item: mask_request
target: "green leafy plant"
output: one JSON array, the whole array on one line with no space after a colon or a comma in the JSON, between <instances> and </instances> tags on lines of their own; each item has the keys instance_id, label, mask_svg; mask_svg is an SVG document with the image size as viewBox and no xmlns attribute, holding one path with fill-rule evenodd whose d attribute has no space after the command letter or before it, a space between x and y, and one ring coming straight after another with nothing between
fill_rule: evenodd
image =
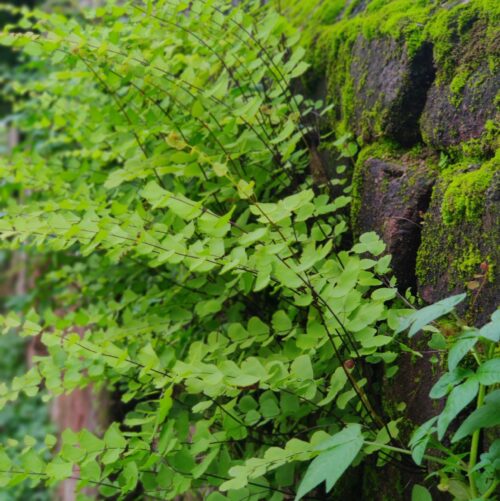
<instances>
[{"instance_id":1,"label":"green leafy plant","mask_svg":"<svg viewBox=\"0 0 500 501\"><path fill-rule=\"evenodd\" d=\"M412 456L417 464L421 464L427 450L439 451L443 456L442 467L433 474L440 477L439 489L450 492L456 499L488 499L495 494L500 480L500 440L489 437L489 448L479 458L480 438L484 430L500 425L500 392L497 387L500 382L500 359L498 355L498 344L500 340L500 311L496 311L492 316L491 321L479 329L457 323L457 331L448 343L447 352L447 371L443 373L430 392L430 397L434 399L447 398L441 413L420 426L415 432L410 443L412 447ZM432 322L453 311L455 306L465 299L465 294L454 296L422 309L409 316L402 325L401 329L409 328L409 336L414 335L422 329L426 329L440 333L439 327L431 325ZM447 431L451 424L456 421L461 412L474 403L475 408L460 424L451 436L451 445L444 440Z\"/></svg>"},{"instance_id":2,"label":"green leafy plant","mask_svg":"<svg viewBox=\"0 0 500 501\"><path fill-rule=\"evenodd\" d=\"M5 332L17 331L23 336L40 336L48 352L25 374L0 387L0 405L14 403L22 393L33 397L44 387L54 396L90 385L108 388L120 396L124 409L103 435L66 430L59 441L51 436L43 445L29 439L20 453L8 441L0 451L0 487L22 482L54 484L69 478L78 478L78 488L95 487L103 498L172 499L187 492L210 501L226 499L276 500L319 496L331 490L347 467L375 455L380 463L398 463L411 454L398 437L398 421L389 422L377 412L370 381L375 368L384 371L388 380L396 374L402 321L413 309L411 302L398 296L384 244L374 232L363 234L351 249L341 239L348 229L344 208L350 203L349 187L336 196L328 179L313 186L307 170L314 150L310 143L321 106L291 92L292 82L307 70L296 32L272 9L251 1L233 9L229 2L164 0L153 2L112 2L87 12L84 20L39 11L20 10L20 26L7 28L0 41L25 53L38 78L11 83L17 121L27 141L0 165L5 182L21 185L27 194L22 204L6 202L0 226L4 247L29 249L43 264L31 307L22 315L11 312L0 319ZM413 319L412 328L433 320L425 309ZM356 145L350 140L345 156L354 156ZM424 458L442 463L442 458L425 453Z\"/></svg>"}]
</instances>

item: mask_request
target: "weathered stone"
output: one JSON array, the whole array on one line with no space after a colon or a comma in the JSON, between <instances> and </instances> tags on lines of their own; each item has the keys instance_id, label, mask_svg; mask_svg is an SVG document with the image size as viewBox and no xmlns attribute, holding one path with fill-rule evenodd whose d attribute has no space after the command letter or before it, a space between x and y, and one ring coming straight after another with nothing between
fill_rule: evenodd
<instances>
[{"instance_id":1,"label":"weathered stone","mask_svg":"<svg viewBox=\"0 0 500 501\"><path fill-rule=\"evenodd\" d=\"M358 211L353 215L355 227L358 233L373 231L379 233L387 246L387 251L393 255L393 269L398 281L398 285L401 290L416 286L415 273L416 256L420 241L422 212L426 210L429 203L433 181L433 173L425 159L414 159L407 155L397 161L369 158L357 166L358 173L355 177Z\"/></svg>"},{"instance_id":2,"label":"weathered stone","mask_svg":"<svg viewBox=\"0 0 500 501\"><path fill-rule=\"evenodd\" d=\"M421 121L422 135L428 144L439 149L454 147L466 141L477 139L482 135L489 120L498 124L500 116L497 100L498 89L500 88L500 37L492 35L492 25L496 23L493 12L491 17L469 5L449 11L446 22L436 28L437 33L444 32L436 36L434 55L437 77L430 91Z\"/></svg>"},{"instance_id":3,"label":"weathered stone","mask_svg":"<svg viewBox=\"0 0 500 501\"><path fill-rule=\"evenodd\" d=\"M461 309L469 323L480 325L488 321L490 314L496 309L500 295L500 282L498 278L498 268L500 261L500 173L498 160L493 160L481 166L473 165L442 176L435 188L429 210L425 217L417 264L418 290L424 300L430 303L460 292L468 291L468 301L464 302ZM478 172L476 185L468 179L474 172ZM462 183L463 193L459 192Z\"/></svg>"},{"instance_id":4,"label":"weathered stone","mask_svg":"<svg viewBox=\"0 0 500 501\"><path fill-rule=\"evenodd\" d=\"M468 289L469 297L462 310L470 324L482 325L497 306L499 297L500 235L500 161L491 160L499 146L498 93L500 86L500 40L497 29L500 11L482 0L452 0L436 3L426 2L347 0L339 16L300 20L309 36L312 68L308 94L334 105L324 135L333 129L339 136L350 133L361 138L362 150L353 173L352 225L356 234L373 230L380 234L388 246L400 290L411 287L430 303ZM369 395L379 395L377 411L389 420L405 417L399 424L400 438L406 447L413 428L442 411L444 399L437 401L429 398L430 389L443 372L441 364L429 350L425 336L415 336L409 343L422 357L403 352L398 359L399 371L390 379L375 371L370 379ZM355 489L340 492L336 499L410 500L414 483L425 484L422 476L393 464L380 468L365 461L362 471L352 472ZM404 149L395 149L392 139L404 147L428 148L433 154L419 159ZM431 493L434 500L450 499L450 495L436 490ZM446 167L447 159L463 159L463 165ZM325 157L324 165L334 165L335 159ZM402 402L407 406L403 412L398 404ZM436 161L444 150L442 162Z\"/></svg>"},{"instance_id":5,"label":"weathered stone","mask_svg":"<svg viewBox=\"0 0 500 501\"><path fill-rule=\"evenodd\" d=\"M424 42L413 55L409 56L405 43L388 37L367 40L362 36L358 36L352 50L352 62L350 66L350 75L353 80L354 95L352 105L352 124L357 134L370 141L382 137L389 137L406 146L416 143L420 138L418 121L424 106L427 92L434 78L434 70L432 62L432 47Z\"/></svg>"},{"instance_id":6,"label":"weathered stone","mask_svg":"<svg viewBox=\"0 0 500 501\"><path fill-rule=\"evenodd\" d=\"M422 216L428 207L436 174L436 158L426 152L418 155L404 154L396 158L397 152L385 153L382 147L379 152L375 148L374 153L379 153L382 158L370 156L369 149L361 155L361 160L356 167L354 183L357 198L354 224L357 232L372 231L379 233L387 245L387 251L393 255L393 268L400 290L416 286L415 271L417 251L420 245ZM405 404L404 419L399 425L401 442L407 443L414 429L439 413L443 406L443 402L433 400L428 397L430 390L440 376L439 368L433 362L431 353L426 353L426 344L421 338L409 341L410 346L417 351L423 351L423 356L418 358L409 353L400 354L398 373L389 380L383 379L380 388L380 405L382 413L392 420L402 416L398 404ZM403 467L390 463L383 468L383 478L391 478L391 482L380 480L380 469L374 465L365 467L365 481L363 485L363 498L376 500L399 499L410 499L413 485L424 482L425 473L418 471L409 462ZM434 489L432 494L435 501L445 501L449 496Z\"/></svg>"},{"instance_id":7,"label":"weathered stone","mask_svg":"<svg viewBox=\"0 0 500 501\"><path fill-rule=\"evenodd\" d=\"M500 114L495 103L496 95L500 86L500 71L492 75L487 67L482 66L473 73L466 77L461 88L454 93L448 83L434 84L430 91L421 121L422 134L428 144L436 148L448 148L469 140L479 138L483 133L488 120L499 121Z\"/></svg>"}]
</instances>

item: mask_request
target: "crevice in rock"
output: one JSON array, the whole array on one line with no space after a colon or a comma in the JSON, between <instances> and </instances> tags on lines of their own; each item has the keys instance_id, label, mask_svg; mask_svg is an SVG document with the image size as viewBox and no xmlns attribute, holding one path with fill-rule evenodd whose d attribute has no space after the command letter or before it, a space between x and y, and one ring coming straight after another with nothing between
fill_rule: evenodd
<instances>
[{"instance_id":1,"label":"crevice in rock","mask_svg":"<svg viewBox=\"0 0 500 501\"><path fill-rule=\"evenodd\" d=\"M409 147L422 140L419 125L419 121L424 109L427 99L428 93L436 77L436 70L433 59L433 44L424 41L411 60L409 70L408 78L411 83L410 85L403 86L403 92L400 98L402 103L396 108L402 111L401 115L392 120L394 127L392 134L404 147Z\"/></svg>"},{"instance_id":2,"label":"crevice in rock","mask_svg":"<svg viewBox=\"0 0 500 501\"><path fill-rule=\"evenodd\" d=\"M407 286L411 289L415 295L417 292L417 281L416 270L417 256L422 240L422 224L425 214L429 208L432 196L434 184L431 184L428 188L417 201L415 217L415 221L413 221L413 231L411 236L408 240L408 250L407 259L410 270L408 282Z\"/></svg>"},{"instance_id":3,"label":"crevice in rock","mask_svg":"<svg viewBox=\"0 0 500 501\"><path fill-rule=\"evenodd\" d=\"M399 291L404 292L409 288L415 293L417 285L416 268L418 250L421 244L422 222L423 216L430 206L434 177L426 166L425 159L421 159L417 162L408 158L401 158L398 162L375 158L368 158L360 168L362 173L359 186L363 202L356 216L355 224L358 232L375 231L382 237L387 246L387 252L392 255L392 268L397 279Z\"/></svg>"}]
</instances>

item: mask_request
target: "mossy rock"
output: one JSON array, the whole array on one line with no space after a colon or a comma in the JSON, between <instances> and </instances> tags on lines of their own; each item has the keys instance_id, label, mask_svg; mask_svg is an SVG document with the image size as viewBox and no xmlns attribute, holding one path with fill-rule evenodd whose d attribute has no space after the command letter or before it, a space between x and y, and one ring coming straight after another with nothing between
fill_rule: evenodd
<instances>
[{"instance_id":1,"label":"mossy rock","mask_svg":"<svg viewBox=\"0 0 500 501\"><path fill-rule=\"evenodd\" d=\"M448 84L436 84L431 88L421 120L422 134L428 144L437 149L450 149L472 140L479 140L488 134L488 123L498 124L500 115L495 103L497 91L500 86L500 71L497 75L485 77L486 69L482 68L468 77L464 86L459 92L454 93ZM482 141L477 153L482 156L489 156L498 145L487 141Z\"/></svg>"},{"instance_id":2,"label":"mossy rock","mask_svg":"<svg viewBox=\"0 0 500 501\"><path fill-rule=\"evenodd\" d=\"M428 207L435 176L437 159L433 154L425 150L412 151L402 154L398 149L391 149L390 145L382 143L365 148L358 159L353 180L353 192L354 200L351 214L354 231L358 234L369 231L377 232L387 245L387 251L393 255L392 265L400 290L416 287L415 275L416 255L420 244L421 222L422 214Z\"/></svg>"},{"instance_id":3,"label":"mossy rock","mask_svg":"<svg viewBox=\"0 0 500 501\"><path fill-rule=\"evenodd\" d=\"M500 118L499 100L500 76L500 38L492 33L492 27L500 23L500 15L494 6L488 11L482 10L473 2L441 13L429 27L429 32L434 41L434 59L437 70L436 79L430 90L421 121L422 135L428 144L437 149L453 149L462 145L471 146L470 142L475 141L478 147L476 153L482 156L490 156L498 146L498 135L495 139L491 133L492 128L498 129Z\"/></svg>"},{"instance_id":4,"label":"mossy rock","mask_svg":"<svg viewBox=\"0 0 500 501\"><path fill-rule=\"evenodd\" d=\"M410 146L424 139L431 146L439 150L460 148L465 141L469 155L471 147L483 157L491 156L495 149L492 128L498 130L498 102L500 43L497 32L500 21L500 3L483 0L437 2L430 0L359 0L324 2L312 0L292 0L285 11L294 23L302 27L312 67L310 84L314 87L320 80L326 80L326 99L334 105L330 125L339 133L354 132L366 142L387 138L398 141L402 146Z\"/></svg>"},{"instance_id":5,"label":"mossy rock","mask_svg":"<svg viewBox=\"0 0 500 501\"><path fill-rule=\"evenodd\" d=\"M351 122L354 132L366 142L385 137L391 138L406 146L410 146L420 141L420 133L418 121L425 104L426 94L434 78L434 71L432 63L432 45L423 43L411 57L406 43L388 37L369 40L360 35L354 43L351 54L352 58L349 73L352 83L352 104L350 110L346 109L345 121Z\"/></svg>"},{"instance_id":6,"label":"mossy rock","mask_svg":"<svg viewBox=\"0 0 500 501\"><path fill-rule=\"evenodd\" d=\"M434 302L455 293L468 291L468 302L462 307L469 323L484 324L496 308L500 294L500 282L498 278L498 268L500 260L500 153L496 157L489 161L481 164L463 162L445 169L435 187L430 206L425 218L421 244L417 258L417 276L420 294L427 302Z\"/></svg>"},{"instance_id":7,"label":"mossy rock","mask_svg":"<svg viewBox=\"0 0 500 501\"><path fill-rule=\"evenodd\" d=\"M294 23L302 27L304 42L307 46L312 68L312 83L326 77L327 99L335 105L331 118L331 124L339 133L354 132L368 141L384 136L393 138L408 146L419 140L418 118L425 103L425 94L433 80L432 49L422 38L424 23L434 8L432 2L419 0L359 0L324 2L312 0L291 0L284 11Z\"/></svg>"}]
</instances>

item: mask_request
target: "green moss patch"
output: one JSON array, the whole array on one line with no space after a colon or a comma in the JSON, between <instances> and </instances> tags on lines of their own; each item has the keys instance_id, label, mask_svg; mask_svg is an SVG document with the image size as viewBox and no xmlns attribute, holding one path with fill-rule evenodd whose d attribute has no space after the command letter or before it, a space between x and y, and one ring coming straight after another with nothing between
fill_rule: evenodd
<instances>
[{"instance_id":1,"label":"green moss patch","mask_svg":"<svg viewBox=\"0 0 500 501\"><path fill-rule=\"evenodd\" d=\"M331 116L331 124L339 135L355 130L362 134L370 129L372 139L384 136L384 122L387 118L380 99L374 103L363 103L363 113L357 113L356 99L366 100L363 75L354 80L351 71L356 64L353 48L359 36L368 41L375 39L391 39L397 41L397 50L404 51L405 56L410 60L416 55L424 42L432 43L434 63L437 69L437 81L450 86L450 102L458 108L463 98L462 93L466 87L470 76L482 65L480 71L488 73L485 78L497 71L499 65L498 36L498 26L500 22L500 3L489 0L473 0L463 3L445 5L431 0L369 0L363 8L358 1L334 0L330 1L304 0L292 0L287 2L284 11L291 21L302 28L303 40L308 49L310 62L316 75L327 75L327 89L329 100L335 104L335 109Z\"/></svg>"},{"instance_id":2,"label":"green moss patch","mask_svg":"<svg viewBox=\"0 0 500 501\"><path fill-rule=\"evenodd\" d=\"M490 184L495 170L495 164L498 168L499 154L497 157L489 162L484 163L480 168L469 172L460 172L463 168L463 164L455 167L445 174L445 178L452 179L445 191L441 210L443 221L446 225L455 225L460 224L465 221L472 222L476 222L480 220L483 214L484 206L484 195Z\"/></svg>"},{"instance_id":3,"label":"green moss patch","mask_svg":"<svg viewBox=\"0 0 500 501\"><path fill-rule=\"evenodd\" d=\"M420 284L434 288L436 296L444 296L456 290L466 290L470 282L486 280L488 286L481 287L481 295L494 295L500 249L498 243L498 207L491 197L492 185L497 182L496 178L500 157L499 152L494 159L480 165L473 170L470 162L463 161L444 169L435 188L430 208L424 219L421 245L418 251L416 273ZM471 301L469 315L473 321L480 312L477 306L484 302L484 297L481 301Z\"/></svg>"},{"instance_id":4,"label":"green moss patch","mask_svg":"<svg viewBox=\"0 0 500 501\"><path fill-rule=\"evenodd\" d=\"M434 57L438 71L437 79L441 81L453 81L456 74L462 79L464 73L468 73L477 68L478 64L486 57L489 62L489 69L493 73L498 66L499 61L497 41L498 37L498 26L500 22L500 3L489 0L475 0L455 6L450 9L442 8L437 10L427 25L424 36L434 44ZM468 45L468 49L465 54L456 50L458 46ZM457 66L461 67L457 73Z\"/></svg>"}]
</instances>

